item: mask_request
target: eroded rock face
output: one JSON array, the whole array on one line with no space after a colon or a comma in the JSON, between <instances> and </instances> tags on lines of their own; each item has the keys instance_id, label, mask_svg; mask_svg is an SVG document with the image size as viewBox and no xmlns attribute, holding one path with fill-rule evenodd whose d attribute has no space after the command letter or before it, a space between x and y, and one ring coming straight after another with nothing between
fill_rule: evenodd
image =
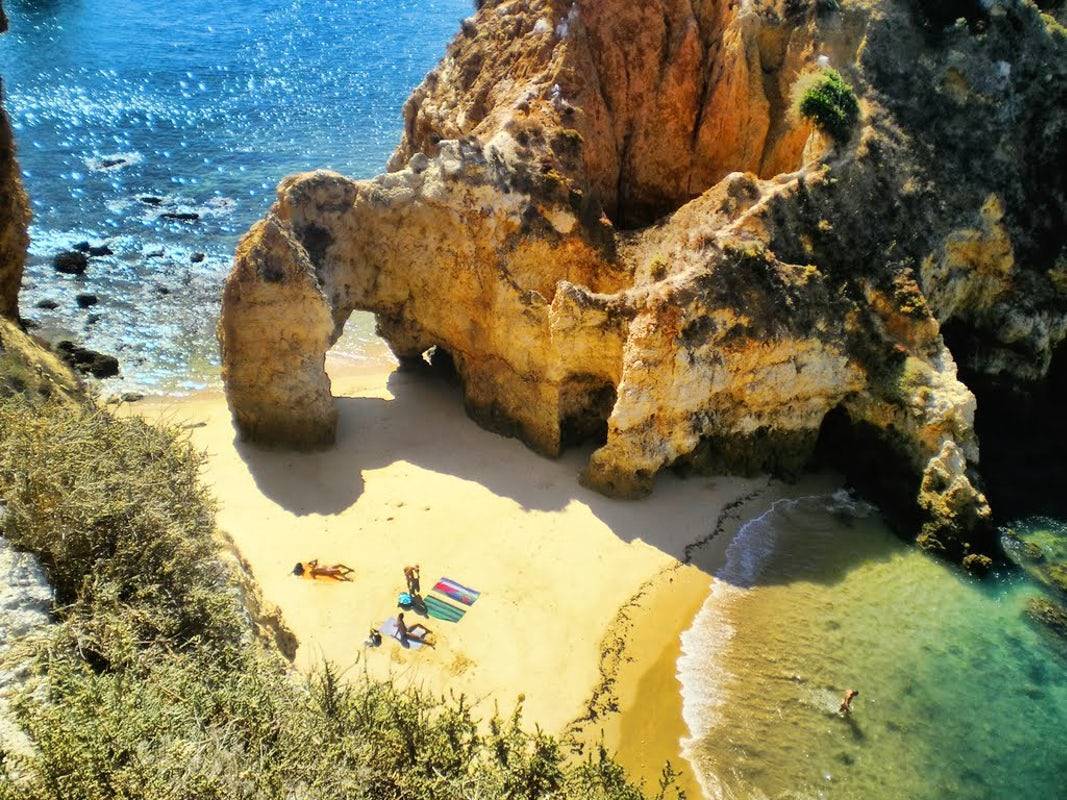
<instances>
[{"instance_id":1,"label":"eroded rock face","mask_svg":"<svg viewBox=\"0 0 1067 800\"><path fill-rule=\"evenodd\" d=\"M903 2L854 3L825 13L807 4L513 0L484 4L405 108L406 132L386 174L365 182L321 171L286 178L270 213L245 236L225 290L220 335L227 395L240 430L256 439L305 446L329 442L337 422L323 360L353 309L375 311L380 332L403 362L436 347L452 356L473 418L550 456L583 436L603 439L581 477L612 496L641 496L662 467L795 474L817 453L850 472L927 547L979 567L993 547L990 508L979 485L974 394L961 382L940 328L948 322L1048 356L1062 337L1067 304L1055 288L1055 259L1064 242L1041 215L1027 222L1010 204L1030 183L1048 184L1021 149L1009 151L1014 165L954 182L929 152L940 148L957 160L951 130L922 141L908 109L918 88L900 60L926 58L922 72L995 64L999 53L971 41L962 59L929 42ZM864 95L864 121L851 142L835 149L787 111L791 83L829 58ZM1012 6L985 41L1003 37L1033 63L1065 47L1032 9ZM1005 357L983 361L985 368L1040 377L1047 362ZM981 147L1004 155L1014 133L994 130ZM1052 214L1065 208L1061 195L1045 201Z\"/></svg>"},{"instance_id":2,"label":"eroded rock face","mask_svg":"<svg viewBox=\"0 0 1067 800\"><path fill-rule=\"evenodd\" d=\"M815 58L814 7L808 3L665 0L638 3L613 0L513 0L483 5L475 20L467 23L441 63L415 91L405 107L405 135L390 165L400 169L415 152L435 155L441 141L473 136L485 141L504 130L519 142L529 160L566 173L566 145L558 136L581 137L582 176L576 183L597 196L611 219L625 226L647 223L702 193L731 172L744 171L767 177L797 168L811 127L788 112L790 87L800 69Z\"/></svg>"},{"instance_id":3,"label":"eroded rock face","mask_svg":"<svg viewBox=\"0 0 1067 800\"><path fill-rule=\"evenodd\" d=\"M29 205L21 184L20 173L15 156L15 148L11 128L3 106L3 84L0 78L0 315L12 318L18 317L18 297L28 244ZM7 31L7 20L0 3L0 33Z\"/></svg>"}]
</instances>

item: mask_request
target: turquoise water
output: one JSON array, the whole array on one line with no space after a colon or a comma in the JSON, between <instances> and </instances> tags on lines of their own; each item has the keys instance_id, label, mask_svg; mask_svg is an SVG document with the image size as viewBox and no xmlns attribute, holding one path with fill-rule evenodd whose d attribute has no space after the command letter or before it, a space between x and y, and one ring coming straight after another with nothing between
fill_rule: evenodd
<instances>
[{"instance_id":1,"label":"turquoise water","mask_svg":"<svg viewBox=\"0 0 1067 800\"><path fill-rule=\"evenodd\" d=\"M0 38L0 67L34 216L31 255L22 302L23 312L49 333L65 333L120 357L127 388L191 389L214 381L218 369L214 330L220 287L238 237L272 203L274 186L285 174L321 167L364 178L382 171L402 129L401 107L411 90L442 55L460 20L471 12L470 0L44 0L5 0L11 30ZM95 245L106 241L115 255L93 260L84 280L56 274L49 263L53 254L86 239ZM357 356L375 348L368 319L357 320L347 348ZM79 291L98 294L100 305L84 311L74 301ZM160 213L198 213L196 222L162 219ZM33 307L45 299L60 304L53 312ZM140 202L142 195L163 198L159 207ZM204 260L193 264L193 253L205 253Z\"/></svg>"},{"instance_id":2,"label":"turquoise water","mask_svg":"<svg viewBox=\"0 0 1067 800\"><path fill-rule=\"evenodd\" d=\"M683 656L679 664L687 723L692 735L686 750L711 798L933 799L938 798L1051 800L1064 797L1067 772L1067 649L1025 618L1026 601L1041 591L1019 571L1007 570L981 583L921 554L892 535L873 509L839 496L779 501L769 512L745 525L729 547L726 566L716 574L711 597L683 638ZM837 713L842 694L850 687L861 691L848 720ZM1051 520L1032 523L1067 545L1067 529Z\"/></svg>"}]
</instances>

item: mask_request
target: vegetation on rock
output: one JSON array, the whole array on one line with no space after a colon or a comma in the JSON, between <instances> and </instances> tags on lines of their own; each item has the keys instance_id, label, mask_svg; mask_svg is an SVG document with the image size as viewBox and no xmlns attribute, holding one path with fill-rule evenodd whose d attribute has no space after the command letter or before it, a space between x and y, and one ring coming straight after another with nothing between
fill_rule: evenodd
<instances>
[{"instance_id":1,"label":"vegetation on rock","mask_svg":"<svg viewBox=\"0 0 1067 800\"><path fill-rule=\"evenodd\" d=\"M859 107L853 89L836 70L826 69L798 82L798 109L801 114L811 120L821 131L840 143L847 141L851 136L859 115Z\"/></svg>"}]
</instances>

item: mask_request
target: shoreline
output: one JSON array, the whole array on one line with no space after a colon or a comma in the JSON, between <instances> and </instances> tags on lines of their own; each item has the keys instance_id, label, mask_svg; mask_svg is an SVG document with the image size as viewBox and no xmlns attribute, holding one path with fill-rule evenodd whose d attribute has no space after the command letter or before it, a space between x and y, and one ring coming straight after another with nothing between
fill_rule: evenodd
<instances>
[{"instance_id":1,"label":"shoreline","mask_svg":"<svg viewBox=\"0 0 1067 800\"><path fill-rule=\"evenodd\" d=\"M654 790L667 760L690 798L701 794L682 749L687 736L676 666L682 637L710 593L714 570L721 565L727 543L742 521L793 489L768 479L662 475L652 496L640 501L611 500L578 485L577 474L590 448L573 449L555 462L532 453L519 442L484 431L466 417L458 389L427 373L331 357L327 363L341 417L336 447L311 454L269 450L236 441L222 392L211 389L182 397L151 397L119 410L184 426L195 446L206 451L205 480L219 503L218 525L247 564L264 600L277 607L298 641L294 666L306 672L326 659L339 666L442 694L462 694L480 716L507 715L521 702L525 723L593 746L602 741L634 778ZM369 627L396 613L396 594L403 589L401 566L421 562L424 595L442 574L483 592L459 624L425 620L438 637L438 648L407 651L388 640L377 650L362 647ZM303 580L290 574L294 562L311 558L347 563L356 569L353 584Z\"/></svg>"}]
</instances>

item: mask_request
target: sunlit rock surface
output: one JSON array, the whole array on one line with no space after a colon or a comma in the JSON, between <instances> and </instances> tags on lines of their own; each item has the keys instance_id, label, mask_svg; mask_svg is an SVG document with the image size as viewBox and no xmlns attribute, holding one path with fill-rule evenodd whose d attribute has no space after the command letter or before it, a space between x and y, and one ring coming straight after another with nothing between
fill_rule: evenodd
<instances>
[{"instance_id":1,"label":"sunlit rock surface","mask_svg":"<svg viewBox=\"0 0 1067 800\"><path fill-rule=\"evenodd\" d=\"M6 113L3 108L3 82L0 76L0 315L15 318L18 314L18 297L28 244L29 205L21 184L19 168L15 156L15 147L11 129ZM7 31L7 20L0 2L0 33Z\"/></svg>"},{"instance_id":2,"label":"sunlit rock surface","mask_svg":"<svg viewBox=\"0 0 1067 800\"><path fill-rule=\"evenodd\" d=\"M550 456L582 438L600 441L581 479L609 495L640 496L663 467L794 474L816 458L844 469L928 547L979 568L994 547L990 509L980 484L975 397L960 378L941 326L952 323L978 344L962 352L967 368L1010 380L1041 381L1066 333L1067 301L1055 277L1062 271L1064 187L1062 156L1037 168L1064 139L1064 104L1009 122L999 117L996 92L1064 94L1064 39L1030 6L994 4L980 40L963 27L934 36L904 2L851 2L834 9L817 4L511 0L483 3L405 107L406 131L387 173L364 182L321 171L286 178L270 214L244 237L225 290L220 335L227 395L239 428L252 439L301 446L327 444L337 423L323 358L355 308L375 312L380 332L401 360L452 357L471 417ZM862 97L862 120L850 142L834 147L790 110L789 91L799 76L832 63ZM966 76L1004 73L999 55L1015 52L1015 72L984 83ZM948 124L923 112L944 105ZM1041 192L1041 207L1019 205ZM977 91L986 106L974 120ZM965 82L968 103L955 109Z\"/></svg>"}]
</instances>

